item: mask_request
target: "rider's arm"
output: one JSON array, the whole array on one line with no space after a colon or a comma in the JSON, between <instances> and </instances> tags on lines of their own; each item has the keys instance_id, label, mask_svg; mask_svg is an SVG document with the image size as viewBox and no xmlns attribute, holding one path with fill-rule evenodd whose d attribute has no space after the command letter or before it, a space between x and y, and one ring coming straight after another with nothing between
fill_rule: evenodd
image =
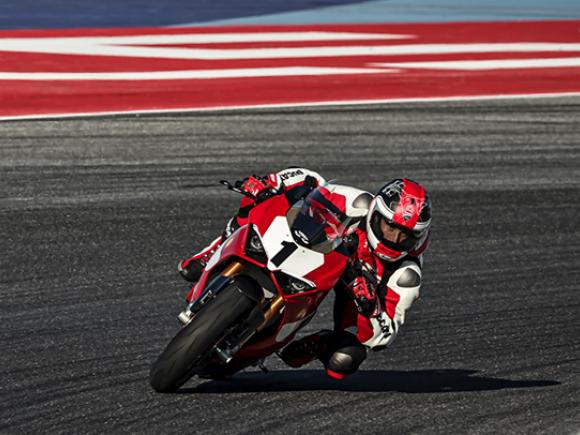
<instances>
[{"instance_id":1,"label":"rider's arm","mask_svg":"<svg viewBox=\"0 0 580 435\"><path fill-rule=\"evenodd\" d=\"M314 171L305 168L293 167L282 170L276 173L269 174L268 178L277 189L282 189L284 192L304 184L307 180L307 176L315 180L316 187L324 183L325 179L321 175Z\"/></svg>"},{"instance_id":2,"label":"rider's arm","mask_svg":"<svg viewBox=\"0 0 580 435\"><path fill-rule=\"evenodd\" d=\"M316 172L305 168L292 167L275 173L271 173L263 177L250 176L235 183L246 195L242 197L237 214L229 220L224 231L224 236L227 237L236 229L247 222L248 214L254 206L273 195L287 192L306 183L312 183L314 188L324 183L325 179Z\"/></svg>"},{"instance_id":3,"label":"rider's arm","mask_svg":"<svg viewBox=\"0 0 580 435\"><path fill-rule=\"evenodd\" d=\"M261 202L274 194L287 192L306 183L310 183L312 187L316 187L324 183L325 179L316 172L303 168L292 167L275 173L271 173L263 177L259 177L251 176L238 182L240 189L247 194L241 199L238 216L242 218L247 217L248 213L257 203Z\"/></svg>"},{"instance_id":4,"label":"rider's arm","mask_svg":"<svg viewBox=\"0 0 580 435\"><path fill-rule=\"evenodd\" d=\"M387 283L387 291L384 302L385 312L379 316L368 319L371 331L362 343L372 348L380 349L393 343L397 336L401 326L404 325L406 312L410 309L414 301L418 298L421 284L421 269L418 264L412 261L405 261L390 277Z\"/></svg>"},{"instance_id":5,"label":"rider's arm","mask_svg":"<svg viewBox=\"0 0 580 435\"><path fill-rule=\"evenodd\" d=\"M291 167L275 173L271 173L262 177L250 176L238 182L241 190L257 199L260 193L267 189L277 193L286 192L296 187L309 183L312 187L316 187L324 183L325 179L316 172L305 168Z\"/></svg>"}]
</instances>

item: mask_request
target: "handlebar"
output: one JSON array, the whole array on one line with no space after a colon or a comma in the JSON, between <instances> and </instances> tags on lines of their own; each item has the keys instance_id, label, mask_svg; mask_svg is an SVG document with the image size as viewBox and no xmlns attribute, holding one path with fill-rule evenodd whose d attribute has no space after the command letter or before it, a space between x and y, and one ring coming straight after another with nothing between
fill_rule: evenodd
<instances>
[{"instance_id":1,"label":"handlebar","mask_svg":"<svg viewBox=\"0 0 580 435\"><path fill-rule=\"evenodd\" d=\"M233 185L227 180L220 180L220 184L221 184L227 187L228 189L241 194L245 196L247 196L253 199L255 198L250 194L250 193L242 191L242 190L234 185Z\"/></svg>"}]
</instances>

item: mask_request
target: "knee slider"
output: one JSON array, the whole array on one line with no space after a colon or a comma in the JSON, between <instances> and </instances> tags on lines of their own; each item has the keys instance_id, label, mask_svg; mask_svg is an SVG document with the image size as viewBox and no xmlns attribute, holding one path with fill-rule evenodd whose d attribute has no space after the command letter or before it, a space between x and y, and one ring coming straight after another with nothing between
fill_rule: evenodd
<instances>
[{"instance_id":1,"label":"knee slider","mask_svg":"<svg viewBox=\"0 0 580 435\"><path fill-rule=\"evenodd\" d=\"M360 365L366 357L366 351L363 345L356 346L349 346L338 349L332 354L327 364L327 368L335 372L342 374L351 374L357 371Z\"/></svg>"}]
</instances>

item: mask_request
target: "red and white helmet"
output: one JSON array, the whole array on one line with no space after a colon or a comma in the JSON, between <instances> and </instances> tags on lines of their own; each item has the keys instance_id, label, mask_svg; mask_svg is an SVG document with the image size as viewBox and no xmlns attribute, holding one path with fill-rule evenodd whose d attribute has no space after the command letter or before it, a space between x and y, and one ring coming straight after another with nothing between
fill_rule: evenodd
<instances>
[{"instance_id":1,"label":"red and white helmet","mask_svg":"<svg viewBox=\"0 0 580 435\"><path fill-rule=\"evenodd\" d=\"M374 254L385 261L396 261L409 253L418 255L425 249L431 223L431 203L430 198L421 184L411 180L404 178L390 181L379 190L371 203L366 222L366 228L368 243Z\"/></svg>"}]
</instances>

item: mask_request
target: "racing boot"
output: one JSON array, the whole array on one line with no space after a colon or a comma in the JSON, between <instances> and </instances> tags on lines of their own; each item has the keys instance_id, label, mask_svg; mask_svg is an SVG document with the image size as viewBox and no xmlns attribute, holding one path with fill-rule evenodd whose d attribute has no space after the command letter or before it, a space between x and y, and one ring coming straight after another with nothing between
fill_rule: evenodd
<instances>
[{"instance_id":1,"label":"racing boot","mask_svg":"<svg viewBox=\"0 0 580 435\"><path fill-rule=\"evenodd\" d=\"M178 264L177 269L179 273L186 281L193 282L197 282L201 276L206 264L219 247L224 239L221 235L208 246L198 253L187 259L181 260Z\"/></svg>"},{"instance_id":2,"label":"racing boot","mask_svg":"<svg viewBox=\"0 0 580 435\"><path fill-rule=\"evenodd\" d=\"M329 341L333 334L333 331L329 330L323 330L305 337L299 340L292 342L279 353L280 358L288 365L295 368L300 367L316 359L327 359L323 357L327 352L328 345Z\"/></svg>"}]
</instances>

